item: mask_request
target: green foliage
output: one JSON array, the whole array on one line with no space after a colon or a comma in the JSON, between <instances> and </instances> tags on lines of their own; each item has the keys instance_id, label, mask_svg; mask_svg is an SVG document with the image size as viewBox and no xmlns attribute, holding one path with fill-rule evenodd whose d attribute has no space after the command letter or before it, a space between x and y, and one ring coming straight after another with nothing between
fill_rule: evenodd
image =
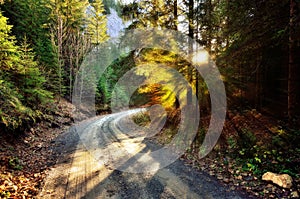
<instances>
[{"instance_id":1,"label":"green foliage","mask_svg":"<svg viewBox=\"0 0 300 199\"><path fill-rule=\"evenodd\" d=\"M128 71L135 66L135 62L134 60L133 53L128 54L130 55L123 56L117 59L112 63L106 69L101 77L98 82L97 89L96 103L100 106L105 106L111 102L112 93L115 88L116 83L117 83L122 76ZM126 95L127 96L124 89L122 91L122 87L117 91L118 93L118 97L122 97L123 99ZM109 56L111 55L106 55ZM130 100L129 98L128 101Z\"/></svg>"},{"instance_id":2,"label":"green foliage","mask_svg":"<svg viewBox=\"0 0 300 199\"><path fill-rule=\"evenodd\" d=\"M175 75L171 72L167 70L162 72L155 74L155 79L164 80L165 84L167 84L170 86L162 86L158 84L147 85L146 87L142 87L139 92L150 95L152 103L157 103L162 104L165 108L170 109L174 109L178 106L175 93L183 101L185 101L186 93L181 85L183 85L183 82L177 82L181 80L173 76ZM176 70L189 81L189 76L188 74L191 66L188 62L178 55L173 52L169 52L161 49L144 49L140 52L139 59L135 61L137 66L146 64L149 65L153 64L155 66L160 64L171 69ZM139 70L138 67L137 74L142 76L149 77L149 71ZM192 79L189 82L195 91L195 83ZM181 104L181 107L185 106L185 104Z\"/></svg>"},{"instance_id":3,"label":"green foliage","mask_svg":"<svg viewBox=\"0 0 300 199\"><path fill-rule=\"evenodd\" d=\"M57 78L56 73L52 71L55 69L56 65L55 59L55 55L51 41L51 37L47 26L49 18L50 11L46 5L50 2L47 0L16 0L12 1L6 1L2 7L4 11L5 16L9 18L10 23L13 25L12 32L15 35L19 45L21 45L23 38L26 37L28 44L32 45L32 50L35 54L34 60L36 60L40 63L39 68L44 68L46 71L42 71L46 76L49 83ZM54 85L50 84L46 86L52 90L55 90Z\"/></svg>"},{"instance_id":4,"label":"green foliage","mask_svg":"<svg viewBox=\"0 0 300 199\"><path fill-rule=\"evenodd\" d=\"M106 16L102 13L104 13L104 7L102 1L103 0L96 0L91 3L92 9L91 9L89 14L88 15L88 20L87 31L90 37L91 41L92 44L97 45L98 45L108 39L108 36L106 32L107 30L107 25Z\"/></svg>"},{"instance_id":5,"label":"green foliage","mask_svg":"<svg viewBox=\"0 0 300 199\"><path fill-rule=\"evenodd\" d=\"M196 148L200 148L205 138L207 130L204 128L200 128L198 131L194 140L194 145Z\"/></svg>"},{"instance_id":6,"label":"green foliage","mask_svg":"<svg viewBox=\"0 0 300 199\"><path fill-rule=\"evenodd\" d=\"M71 0L65 1L49 0L49 4L46 6L50 9L49 26L52 39L52 44L54 47L54 52L56 56L55 62L57 63L57 68L53 71L58 73L58 78L60 96L66 93L71 101L74 87L73 86L76 78L77 80L81 74L78 74L81 65L86 55L98 44L107 40L106 27L106 17L104 14L103 4L101 0L91 1L91 5L87 0Z\"/></svg>"},{"instance_id":7,"label":"green foliage","mask_svg":"<svg viewBox=\"0 0 300 199\"><path fill-rule=\"evenodd\" d=\"M19 60L21 76L19 76L20 80L16 85L17 87L23 91L23 95L25 99L27 100L23 102L26 103L29 107L36 108L49 102L52 98L52 93L44 89L44 84L46 81L44 77L42 75L38 67L38 62L34 61L34 53L32 53L32 49L29 48L26 37L25 37L23 42L20 48L20 62Z\"/></svg>"},{"instance_id":8,"label":"green foliage","mask_svg":"<svg viewBox=\"0 0 300 199\"><path fill-rule=\"evenodd\" d=\"M299 154L299 148L291 149L287 150L283 149L278 149L277 145L267 146L269 147L255 145L251 148L241 148L236 155L233 151L228 154L233 157L234 157L238 164L242 166L243 171L247 171L259 176L268 171L271 171L277 173L286 173L292 176L297 177L298 175L299 167L297 163L300 157Z\"/></svg>"},{"instance_id":9,"label":"green foliage","mask_svg":"<svg viewBox=\"0 0 300 199\"><path fill-rule=\"evenodd\" d=\"M15 46L15 42L14 37L10 35L11 30L12 26L7 24L7 18L3 16L2 15L2 11L0 14L0 46L1 52L0 57L1 69L3 70L7 70L13 67L14 62L17 58L16 54L17 52L17 47Z\"/></svg>"},{"instance_id":10,"label":"green foliage","mask_svg":"<svg viewBox=\"0 0 300 199\"><path fill-rule=\"evenodd\" d=\"M51 38L52 52L54 54L54 58L53 60L51 69L49 71L45 71L45 73L47 84L47 88L48 88L56 94L62 96L64 96L66 93L66 87L64 83L65 73L63 67L63 62L59 57L58 46L57 48L55 41L54 36L55 35L51 34Z\"/></svg>"},{"instance_id":11,"label":"green foliage","mask_svg":"<svg viewBox=\"0 0 300 199\"><path fill-rule=\"evenodd\" d=\"M161 139L164 144L168 144L172 142L173 139L177 132L177 129L173 127L167 127L169 128L165 128L163 129L159 139Z\"/></svg>"},{"instance_id":12,"label":"green foliage","mask_svg":"<svg viewBox=\"0 0 300 199\"><path fill-rule=\"evenodd\" d=\"M262 175L264 171L262 171L259 167L259 163L260 162L256 161L260 159L249 159L248 162L245 163L242 167L243 171L248 171L252 172L256 175Z\"/></svg>"},{"instance_id":13,"label":"green foliage","mask_svg":"<svg viewBox=\"0 0 300 199\"><path fill-rule=\"evenodd\" d=\"M120 9L121 9L120 7L121 1L116 1L106 0L102 0L103 2L104 7L105 11L105 14L111 14L110 11L111 8L117 11L118 15L119 14L121 13ZM98 0L90 0L90 2L94 2Z\"/></svg>"},{"instance_id":14,"label":"green foliage","mask_svg":"<svg viewBox=\"0 0 300 199\"><path fill-rule=\"evenodd\" d=\"M25 38L21 47L17 47L14 37L10 36L11 26L7 25L7 19L0 14L0 50L1 48L0 57L0 102L0 125L6 127L7 130L14 130L28 125L36 121L36 119L42 117L42 110L52 97L52 94L44 89L45 78L41 74L38 68L38 62L34 60L34 55L30 49Z\"/></svg>"},{"instance_id":15,"label":"green foliage","mask_svg":"<svg viewBox=\"0 0 300 199\"><path fill-rule=\"evenodd\" d=\"M149 125L151 121L150 119L150 115L146 112L143 112L139 113L133 116L132 118L135 123L139 125L144 127L148 125L148 123Z\"/></svg>"},{"instance_id":16,"label":"green foliage","mask_svg":"<svg viewBox=\"0 0 300 199\"><path fill-rule=\"evenodd\" d=\"M23 167L20 163L20 161L18 157L13 157L9 159L8 163L10 168L14 169L15 170L22 170L23 168Z\"/></svg>"},{"instance_id":17,"label":"green foliage","mask_svg":"<svg viewBox=\"0 0 300 199\"><path fill-rule=\"evenodd\" d=\"M135 19L129 28L153 27L159 27L174 28L177 26L175 18L174 9L174 0L168 0L164 1L160 0L150 0L148 1L142 1L134 2L128 5L124 6L123 7L122 11L122 15L129 19L129 20L133 17Z\"/></svg>"},{"instance_id":18,"label":"green foliage","mask_svg":"<svg viewBox=\"0 0 300 199\"><path fill-rule=\"evenodd\" d=\"M256 144L256 135L255 137L254 133L247 129L242 129L239 135L240 137L239 141L238 142L238 143L240 147L240 148L245 149L243 148L249 149L253 148Z\"/></svg>"},{"instance_id":19,"label":"green foliage","mask_svg":"<svg viewBox=\"0 0 300 199\"><path fill-rule=\"evenodd\" d=\"M284 146L285 142L284 144L284 141L281 136L277 135L273 137L272 140L272 145L277 146L279 147Z\"/></svg>"},{"instance_id":20,"label":"green foliage","mask_svg":"<svg viewBox=\"0 0 300 199\"><path fill-rule=\"evenodd\" d=\"M229 150L233 150L237 148L238 146L237 140L233 137L235 136L229 136L231 137L227 138L227 142L229 149Z\"/></svg>"},{"instance_id":21,"label":"green foliage","mask_svg":"<svg viewBox=\"0 0 300 199\"><path fill-rule=\"evenodd\" d=\"M297 149L298 148L300 148L300 142L299 144L300 136L300 130L298 129L291 129L290 131L286 133L285 140L288 140L290 144L290 146L291 146Z\"/></svg>"}]
</instances>

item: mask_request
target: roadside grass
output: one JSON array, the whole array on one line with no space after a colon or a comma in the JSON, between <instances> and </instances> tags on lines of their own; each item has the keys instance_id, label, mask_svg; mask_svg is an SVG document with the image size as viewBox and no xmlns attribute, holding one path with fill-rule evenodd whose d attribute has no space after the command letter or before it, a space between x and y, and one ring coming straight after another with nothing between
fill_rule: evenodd
<instances>
[{"instance_id":1,"label":"roadside grass","mask_svg":"<svg viewBox=\"0 0 300 199\"><path fill-rule=\"evenodd\" d=\"M146 111L142 111L144 112L141 112L137 114L132 117L133 121L138 125L144 127L148 126L150 123L151 122L149 113Z\"/></svg>"}]
</instances>

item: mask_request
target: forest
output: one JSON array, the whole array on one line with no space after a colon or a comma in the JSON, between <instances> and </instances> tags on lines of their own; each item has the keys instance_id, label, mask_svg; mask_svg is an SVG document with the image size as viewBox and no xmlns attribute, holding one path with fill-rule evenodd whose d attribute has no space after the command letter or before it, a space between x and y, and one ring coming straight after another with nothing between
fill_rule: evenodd
<instances>
[{"instance_id":1,"label":"forest","mask_svg":"<svg viewBox=\"0 0 300 199\"><path fill-rule=\"evenodd\" d=\"M117 36L122 42L122 35L130 30L150 28L166 29L179 32L195 41L205 49L220 72L226 91L227 108L226 119L222 134L214 150L216 159L219 163L212 162L213 168L207 168L221 174L220 179L227 183L232 167L247 173L251 173L250 178L259 179L267 171L291 175L295 181L293 187L285 191L277 187L267 192L259 189L264 181L252 184L251 179L245 183L249 193L263 197L285 198L300 190L300 147L299 143L300 131L300 0L294 0L160 0L128 0L0 0L0 136L12 139L19 137L24 140L24 134L42 122L54 120L60 110L59 103L63 100L71 104L76 92L76 83L81 74L81 67L88 55ZM179 72L187 80L198 100L200 115L199 130L191 146L183 156L189 162L196 164L200 146L205 136L205 131L208 127L211 111L211 101L209 90L204 80L191 63L178 54L157 48L140 48L122 55L111 62L97 82L95 90L95 105L97 114L111 113L114 89L121 77L130 70L141 65L162 64ZM158 142L167 143L174 135L182 109L175 94L167 88L158 84L145 84L136 90L130 101L130 107L146 107L160 103L168 112L166 127L157 136ZM179 79L161 76L174 86ZM141 124L148 119L147 115L141 115L135 119ZM8 157L0 165L4 168L15 158ZM7 192L0 187L0 198L7 196ZM89 110L84 110L84 106L77 109L88 115ZM103 53L103 62L112 55ZM7 148L3 142L0 149L1 153ZM137 76L145 71L135 70ZM227 171L218 171L222 167L227 167ZM190 53L194 49L187 47ZM185 98L190 93L183 93ZM234 164L229 163L233 158Z\"/></svg>"}]
</instances>

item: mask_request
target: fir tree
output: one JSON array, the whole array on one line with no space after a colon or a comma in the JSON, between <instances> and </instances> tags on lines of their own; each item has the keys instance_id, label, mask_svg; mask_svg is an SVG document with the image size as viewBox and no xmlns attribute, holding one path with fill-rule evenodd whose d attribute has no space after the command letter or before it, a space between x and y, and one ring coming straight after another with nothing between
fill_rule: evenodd
<instances>
[{"instance_id":1,"label":"fir tree","mask_svg":"<svg viewBox=\"0 0 300 199\"><path fill-rule=\"evenodd\" d=\"M46 107L46 103L52 98L52 94L44 89L45 78L42 76L38 66L38 62L34 60L34 55L29 48L26 39L21 47L16 46L16 41L14 37L10 35L12 26L7 25L7 18L2 16L0 12L0 80L0 126L4 126L6 130L13 130L25 127L31 124L43 115L42 110Z\"/></svg>"},{"instance_id":2,"label":"fir tree","mask_svg":"<svg viewBox=\"0 0 300 199\"><path fill-rule=\"evenodd\" d=\"M92 44L97 45L98 45L108 39L108 35L106 34L107 30L107 23L106 16L103 14L105 10L103 5L102 0L96 0L92 3L91 4L92 8L90 10L88 14L88 22L87 31L90 37L91 41Z\"/></svg>"}]
</instances>

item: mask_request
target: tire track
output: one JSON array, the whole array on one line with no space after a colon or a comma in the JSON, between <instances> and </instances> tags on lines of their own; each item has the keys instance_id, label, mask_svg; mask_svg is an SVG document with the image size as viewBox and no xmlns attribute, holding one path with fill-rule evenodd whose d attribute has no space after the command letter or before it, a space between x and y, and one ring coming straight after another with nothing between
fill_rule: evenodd
<instances>
[{"instance_id":1,"label":"tire track","mask_svg":"<svg viewBox=\"0 0 300 199\"><path fill-rule=\"evenodd\" d=\"M92 198L139 199L159 199L176 198L181 199L214 198L237 198L250 198L244 193L233 191L229 191L229 188L222 185L214 178L185 165L182 161L178 160L165 168L161 169L156 172L134 173L119 171L117 166L129 167L133 164L141 160L135 157L135 153L150 153L162 147L143 139L147 136L142 136L141 132L131 132L130 126L127 121L130 115L141 111L141 109L133 111L128 111L105 116L95 119L91 122L84 123L85 127L78 125L72 133L73 136L66 136L63 138L65 142L74 143L65 147L62 151L71 151L62 153L62 159L69 157L72 161L68 163L61 162L52 171L52 180L46 181L45 186L38 198L68 198L75 199ZM51 185L51 182L61 182L65 184ZM77 150L69 150L70 147L75 147ZM120 161L117 165L115 161Z\"/></svg>"}]
</instances>

